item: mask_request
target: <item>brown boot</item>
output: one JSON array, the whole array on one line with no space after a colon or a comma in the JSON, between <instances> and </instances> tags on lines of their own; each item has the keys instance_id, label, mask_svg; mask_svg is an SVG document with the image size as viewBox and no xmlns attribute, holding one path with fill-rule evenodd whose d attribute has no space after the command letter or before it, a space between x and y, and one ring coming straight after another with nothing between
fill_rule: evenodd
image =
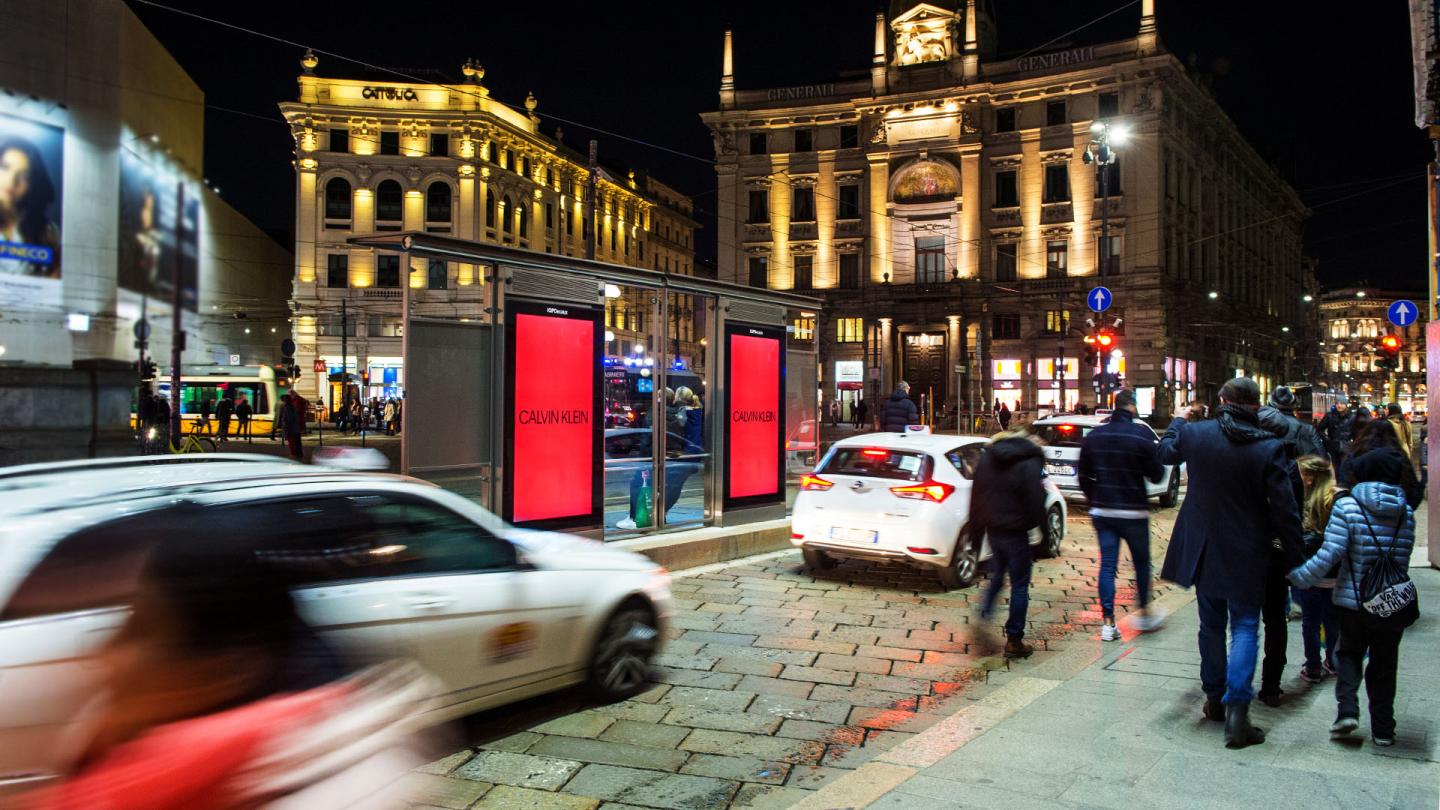
<instances>
[{"instance_id":1,"label":"brown boot","mask_svg":"<svg viewBox=\"0 0 1440 810\"><path fill-rule=\"evenodd\" d=\"M1021 637L1016 636L1012 636L1008 638L1004 651L1004 657L1010 659L1028 658L1034 651L1032 646L1024 643Z\"/></svg>"}]
</instances>

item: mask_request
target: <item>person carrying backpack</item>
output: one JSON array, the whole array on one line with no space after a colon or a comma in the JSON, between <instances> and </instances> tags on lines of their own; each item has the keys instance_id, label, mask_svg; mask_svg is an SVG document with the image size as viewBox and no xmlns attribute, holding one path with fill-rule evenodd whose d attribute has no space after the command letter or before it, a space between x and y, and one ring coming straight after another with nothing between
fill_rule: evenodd
<instances>
[{"instance_id":1,"label":"person carrying backpack","mask_svg":"<svg viewBox=\"0 0 1440 810\"><path fill-rule=\"evenodd\" d=\"M1333 738L1347 735L1359 726L1358 688L1363 674L1368 694L1372 739L1377 746L1393 746L1396 723L1394 713L1398 651L1404 629L1418 618L1418 596L1407 572L1414 543L1414 513L1399 482L1406 459L1400 451L1383 447L1353 459L1350 466L1357 482L1349 494L1337 497L1325 531L1325 542L1307 562L1291 571L1290 580L1305 588L1317 584L1337 563L1339 568L1333 595L1339 626L1339 644L1336 653L1338 674L1336 688L1337 718L1330 728Z\"/></svg>"}]
</instances>

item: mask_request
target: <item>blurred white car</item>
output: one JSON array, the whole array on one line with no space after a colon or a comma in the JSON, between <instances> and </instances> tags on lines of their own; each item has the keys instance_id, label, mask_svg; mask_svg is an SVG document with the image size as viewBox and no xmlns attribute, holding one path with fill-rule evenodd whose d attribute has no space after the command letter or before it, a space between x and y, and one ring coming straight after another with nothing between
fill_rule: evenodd
<instances>
[{"instance_id":1,"label":"blurred white car","mask_svg":"<svg viewBox=\"0 0 1440 810\"><path fill-rule=\"evenodd\" d=\"M1098 426L1109 421L1111 415L1107 412L1093 415L1059 415L1037 420L1031 424L1030 431L1044 442L1045 467L1047 475L1066 496L1083 496L1078 477L1078 467L1082 440ZM1184 471L1184 465L1166 468L1164 476L1160 482L1145 481L1147 496L1157 498L1160 506L1168 508L1178 503ZM1145 423L1136 419L1135 424L1143 426L1151 435L1158 447L1160 437Z\"/></svg>"},{"instance_id":2,"label":"blurred white car","mask_svg":"<svg viewBox=\"0 0 1440 810\"><path fill-rule=\"evenodd\" d=\"M255 550L300 585L293 592L302 618L331 645L361 662L397 657L412 657L437 677L444 689L432 719L441 720L587 681L601 699L618 699L640 691L672 609L668 573L648 559L575 536L515 529L463 497L407 477L303 466L259 456L209 454L73 462L0 469L0 791L49 777L64 764L56 744L83 704L95 697L103 674L90 657L124 623L146 552L142 542L116 539L143 536L145 522L179 503L201 505L218 522L243 511L279 529L254 538ZM193 541L205 543L205 525L196 525ZM106 530L124 520L126 531Z\"/></svg>"},{"instance_id":3,"label":"blurred white car","mask_svg":"<svg viewBox=\"0 0 1440 810\"><path fill-rule=\"evenodd\" d=\"M807 565L818 570L832 567L835 557L902 562L934 570L947 588L964 588L974 583L981 563L991 557L987 540L968 531L971 479L988 442L985 438L951 435L876 433L847 438L834 444L813 473L803 477L792 515L792 544L802 549ZM1046 522L1030 535L1040 557L1056 556L1065 535L1066 504L1058 489L1046 481Z\"/></svg>"}]
</instances>

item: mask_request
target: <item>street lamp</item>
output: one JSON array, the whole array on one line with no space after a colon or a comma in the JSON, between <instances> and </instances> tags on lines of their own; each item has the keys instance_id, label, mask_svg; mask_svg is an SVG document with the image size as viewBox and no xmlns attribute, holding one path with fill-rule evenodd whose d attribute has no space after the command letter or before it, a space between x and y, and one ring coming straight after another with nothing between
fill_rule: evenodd
<instances>
[{"instance_id":1,"label":"street lamp","mask_svg":"<svg viewBox=\"0 0 1440 810\"><path fill-rule=\"evenodd\" d=\"M1117 157L1113 147L1122 145L1128 140L1129 130L1122 125L1115 125L1102 121L1097 121L1092 124L1090 129L1092 136L1082 156L1083 162L1088 165L1095 164L1097 172L1102 202L1101 231L1101 249L1099 266L1099 276L1103 279L1106 275L1111 259L1108 218L1109 210L1108 204L1110 167L1115 163Z\"/></svg>"}]
</instances>

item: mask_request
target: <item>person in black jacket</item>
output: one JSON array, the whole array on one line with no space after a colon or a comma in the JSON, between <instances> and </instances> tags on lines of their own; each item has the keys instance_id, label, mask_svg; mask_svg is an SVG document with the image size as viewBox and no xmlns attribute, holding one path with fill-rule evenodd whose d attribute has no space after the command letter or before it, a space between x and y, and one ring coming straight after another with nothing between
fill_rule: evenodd
<instances>
[{"instance_id":1,"label":"person in black jacket","mask_svg":"<svg viewBox=\"0 0 1440 810\"><path fill-rule=\"evenodd\" d=\"M1216 419L1188 424L1184 414L1177 414L1160 442L1157 459L1165 465L1187 464L1190 485L1176 522L1161 574L1162 578L1196 590L1200 622L1199 645L1206 718L1225 721L1225 745L1235 748L1263 742L1265 733L1248 722L1258 647L1258 630L1273 539L1279 538L1287 560L1303 560L1299 514L1280 441L1258 424L1259 390L1254 381L1244 377L1228 380L1220 390L1221 407ZM1232 637L1227 656L1227 623Z\"/></svg>"},{"instance_id":2,"label":"person in black jacket","mask_svg":"<svg viewBox=\"0 0 1440 810\"><path fill-rule=\"evenodd\" d=\"M1351 442L1355 433L1355 414L1349 412L1348 403L1341 401L1334 404L1318 425L1318 431L1324 442L1333 464L1338 468L1349 451Z\"/></svg>"},{"instance_id":3,"label":"person in black jacket","mask_svg":"<svg viewBox=\"0 0 1440 810\"><path fill-rule=\"evenodd\" d=\"M1402 487L1408 504L1414 510L1423 498L1424 491L1395 430L1389 421L1376 419L1369 422L1357 434L1349 454L1337 468L1337 485L1344 489L1350 489L1358 483L1354 468L1354 461L1374 449L1390 449L1401 455L1406 462L1400 472L1400 479L1387 482Z\"/></svg>"},{"instance_id":4,"label":"person in black jacket","mask_svg":"<svg viewBox=\"0 0 1440 810\"><path fill-rule=\"evenodd\" d=\"M1135 570L1139 614L1135 623L1137 629L1146 632L1160 628L1160 620L1149 612L1151 569L1150 559L1149 504L1145 481L1159 483L1164 477L1164 468L1156 458L1153 432L1135 421L1137 410L1134 392L1126 390L1115 394L1115 410L1110 421L1094 429L1082 442L1078 466L1079 484L1087 498L1101 553L1098 587L1104 623L1101 630L1101 641L1119 641L1120 635L1114 619L1115 579L1122 537L1128 546Z\"/></svg>"},{"instance_id":5,"label":"person in black jacket","mask_svg":"<svg viewBox=\"0 0 1440 810\"><path fill-rule=\"evenodd\" d=\"M1025 658L1033 652L1033 648L1023 642L1032 566L1029 531L1043 522L1045 515L1045 491L1042 483L1043 457L1039 447L1021 430L996 434L978 463L973 482L969 517L972 537L987 534L991 552L990 573L977 626L977 644L992 651L996 646L985 624L991 617L1004 578L1008 573L1011 585L1009 615L1004 627L1007 640L1003 654L1008 658Z\"/></svg>"},{"instance_id":6,"label":"person in black jacket","mask_svg":"<svg viewBox=\"0 0 1440 810\"><path fill-rule=\"evenodd\" d=\"M904 433L907 425L917 423L919 417L918 410L915 404L909 397L910 386L908 382L902 380L882 406L878 415L882 431Z\"/></svg>"},{"instance_id":7,"label":"person in black jacket","mask_svg":"<svg viewBox=\"0 0 1440 810\"><path fill-rule=\"evenodd\" d=\"M228 391L219 401L216 407L217 431L217 437L219 442L223 443L228 441L229 427L234 411L234 402Z\"/></svg>"}]
</instances>

